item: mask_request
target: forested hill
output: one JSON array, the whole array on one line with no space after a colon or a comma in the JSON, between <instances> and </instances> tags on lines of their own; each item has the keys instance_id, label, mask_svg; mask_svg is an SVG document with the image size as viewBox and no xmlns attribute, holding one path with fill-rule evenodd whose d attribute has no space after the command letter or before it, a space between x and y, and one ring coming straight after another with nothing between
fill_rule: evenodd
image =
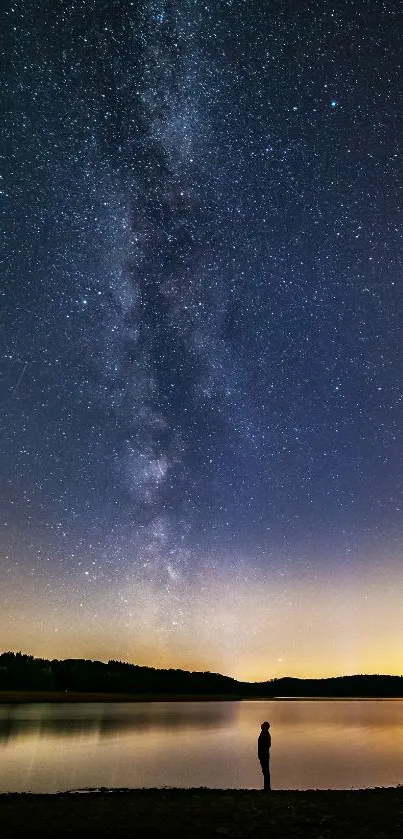
<instances>
[{"instance_id":1,"label":"forested hill","mask_svg":"<svg viewBox=\"0 0 403 839\"><path fill-rule=\"evenodd\" d=\"M120 694L223 696L246 698L271 697L403 697L403 676L359 675L322 679L281 678L259 683L241 682L229 677L209 672L191 672L173 669L157 669L111 660L107 663L81 659L52 660L42 659L20 653L6 652L0 655L0 691L65 691L89 693Z\"/></svg>"},{"instance_id":2,"label":"forested hill","mask_svg":"<svg viewBox=\"0 0 403 839\"><path fill-rule=\"evenodd\" d=\"M330 697L334 698L341 697L388 697L403 698L403 676L381 675L375 674L373 675L355 675L321 679L300 679L287 677L253 684L255 695L270 695L277 698L284 697Z\"/></svg>"},{"instance_id":3,"label":"forested hill","mask_svg":"<svg viewBox=\"0 0 403 839\"><path fill-rule=\"evenodd\" d=\"M107 663L83 659L49 660L36 658L32 656L8 652L0 655L0 690L70 691L92 693L151 694L220 695L239 695L242 685L232 678L208 672L191 672L173 669L157 669L111 660Z\"/></svg>"}]
</instances>

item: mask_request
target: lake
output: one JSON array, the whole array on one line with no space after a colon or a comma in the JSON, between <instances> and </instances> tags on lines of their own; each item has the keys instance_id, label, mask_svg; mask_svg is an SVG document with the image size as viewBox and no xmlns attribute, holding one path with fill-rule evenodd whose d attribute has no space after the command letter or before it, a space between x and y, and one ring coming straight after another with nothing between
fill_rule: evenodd
<instances>
[{"instance_id":1,"label":"lake","mask_svg":"<svg viewBox=\"0 0 403 839\"><path fill-rule=\"evenodd\" d=\"M271 758L272 787L277 789L338 788L356 788L397 785L403 781L403 700L305 701L252 701L42 704L0 705L0 791L53 792L74 789L106 787L160 787L164 786L230 788L260 788L262 779L256 753L256 744L261 722L266 719L271 722L272 743Z\"/></svg>"}]
</instances>

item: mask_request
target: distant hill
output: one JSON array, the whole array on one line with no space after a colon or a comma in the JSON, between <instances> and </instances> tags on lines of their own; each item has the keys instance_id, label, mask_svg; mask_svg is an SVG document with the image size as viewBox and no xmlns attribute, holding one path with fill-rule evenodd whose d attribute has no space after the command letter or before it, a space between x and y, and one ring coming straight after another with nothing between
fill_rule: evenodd
<instances>
[{"instance_id":1,"label":"distant hill","mask_svg":"<svg viewBox=\"0 0 403 839\"><path fill-rule=\"evenodd\" d=\"M403 677L383 675L358 675L321 679L280 678L258 683L241 682L230 677L208 672L192 672L176 669L157 669L111 660L107 663L83 659L47 660L20 653L6 652L0 655L0 691L65 691L89 693L201 696L225 696L242 698L315 697L403 697Z\"/></svg>"},{"instance_id":2,"label":"distant hill","mask_svg":"<svg viewBox=\"0 0 403 839\"><path fill-rule=\"evenodd\" d=\"M0 690L67 691L93 693L146 694L224 695L239 695L241 683L232 678L208 672L191 672L175 669L157 669L111 660L107 663L83 659L49 660L36 658L20 653L7 652L0 655Z\"/></svg>"},{"instance_id":3,"label":"distant hill","mask_svg":"<svg viewBox=\"0 0 403 839\"><path fill-rule=\"evenodd\" d=\"M287 677L254 684L253 687L258 694L280 697L372 697L403 697L403 676L398 676L371 674L373 675L356 675L319 679L302 679Z\"/></svg>"}]
</instances>

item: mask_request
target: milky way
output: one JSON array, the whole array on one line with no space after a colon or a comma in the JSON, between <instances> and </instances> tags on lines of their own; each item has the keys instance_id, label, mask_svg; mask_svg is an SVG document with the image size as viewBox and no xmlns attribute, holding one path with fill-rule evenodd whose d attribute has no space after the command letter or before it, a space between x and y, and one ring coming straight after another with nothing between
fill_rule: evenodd
<instances>
[{"instance_id":1,"label":"milky way","mask_svg":"<svg viewBox=\"0 0 403 839\"><path fill-rule=\"evenodd\" d=\"M6 126L1 181L6 236L1 294L1 413L2 577L0 600L7 647L48 655L77 655L216 669L247 677L369 670L400 672L394 638L402 629L398 603L402 588L402 325L403 201L401 115L403 104L402 3L329 3L145 2L98 0L26 3L16 0L4 10Z\"/></svg>"}]
</instances>

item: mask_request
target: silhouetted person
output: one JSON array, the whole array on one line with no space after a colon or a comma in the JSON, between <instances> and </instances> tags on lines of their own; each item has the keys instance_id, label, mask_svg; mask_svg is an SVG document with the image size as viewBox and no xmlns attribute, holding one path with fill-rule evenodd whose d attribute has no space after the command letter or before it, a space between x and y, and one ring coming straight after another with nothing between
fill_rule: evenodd
<instances>
[{"instance_id":1,"label":"silhouetted person","mask_svg":"<svg viewBox=\"0 0 403 839\"><path fill-rule=\"evenodd\" d=\"M269 731L270 723L266 721L261 724L261 731L258 738L258 757L260 762L264 780L264 791L271 791L270 766L270 758L271 736Z\"/></svg>"}]
</instances>

